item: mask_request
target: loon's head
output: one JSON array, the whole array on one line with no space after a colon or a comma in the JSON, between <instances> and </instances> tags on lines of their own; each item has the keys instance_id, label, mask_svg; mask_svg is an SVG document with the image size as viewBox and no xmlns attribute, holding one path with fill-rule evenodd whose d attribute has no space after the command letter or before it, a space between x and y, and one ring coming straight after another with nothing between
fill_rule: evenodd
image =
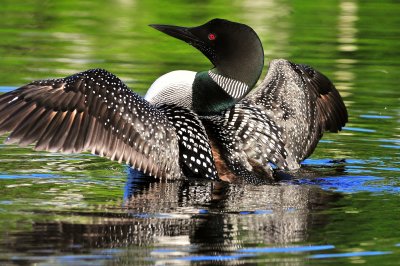
<instances>
[{"instance_id":1,"label":"loon's head","mask_svg":"<svg viewBox=\"0 0 400 266\"><path fill-rule=\"evenodd\" d=\"M192 108L197 112L202 113L209 113L218 112L231 106L244 96L256 83L261 74L264 61L263 47L259 38L253 29L246 25L222 19L214 19L204 24L194 27L186 27L167 25L149 25L164 33L188 43L203 53L210 61L214 67L208 71L198 72L194 81L193 87L193 104ZM217 87L221 89L219 93Z\"/></svg>"},{"instance_id":2,"label":"loon's head","mask_svg":"<svg viewBox=\"0 0 400 266\"><path fill-rule=\"evenodd\" d=\"M245 83L250 87L254 86L260 76L263 67L264 59L263 47L259 38L253 29L247 25L222 19L214 19L204 24L196 27L186 27L167 25L158 25L154 24L150 25L154 28L166 34L184 41L201 51L211 62L219 74L238 80Z\"/></svg>"}]
</instances>

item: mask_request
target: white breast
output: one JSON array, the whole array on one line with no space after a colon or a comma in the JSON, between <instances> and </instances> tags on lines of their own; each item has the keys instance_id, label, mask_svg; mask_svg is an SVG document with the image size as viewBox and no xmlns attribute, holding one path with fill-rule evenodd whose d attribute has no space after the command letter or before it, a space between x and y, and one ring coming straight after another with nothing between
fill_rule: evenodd
<instances>
[{"instance_id":1,"label":"white breast","mask_svg":"<svg viewBox=\"0 0 400 266\"><path fill-rule=\"evenodd\" d=\"M192 86L195 78L196 72L184 70L176 70L178 71L173 71L159 77L151 86L145 95L145 99L149 102L153 104L174 104L191 109L192 107Z\"/></svg>"}]
</instances>

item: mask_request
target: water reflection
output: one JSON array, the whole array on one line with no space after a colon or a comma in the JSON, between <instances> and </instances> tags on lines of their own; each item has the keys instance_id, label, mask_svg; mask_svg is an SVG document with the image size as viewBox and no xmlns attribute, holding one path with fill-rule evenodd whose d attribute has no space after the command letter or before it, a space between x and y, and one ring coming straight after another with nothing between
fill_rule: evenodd
<instances>
[{"instance_id":1,"label":"water reflection","mask_svg":"<svg viewBox=\"0 0 400 266\"><path fill-rule=\"evenodd\" d=\"M354 24L357 22L358 18L357 14L358 8L356 1L352 0L345 0L340 2L340 14L338 18L339 19L338 28L339 32L338 39L339 44L338 50L346 52L355 52L358 48L356 44L357 40L356 36L357 30Z\"/></svg>"},{"instance_id":2,"label":"water reflection","mask_svg":"<svg viewBox=\"0 0 400 266\"><path fill-rule=\"evenodd\" d=\"M272 0L273 1L257 0L246 0L240 2L240 9L248 11L241 14L244 23L251 25L261 39L264 49L266 67L271 59L280 58L285 58L289 57L289 44L290 34L288 30L290 28L290 24L287 18L290 14L290 5L282 1L278 1ZM267 12L258 12L261 10L269 11Z\"/></svg>"},{"instance_id":3,"label":"water reflection","mask_svg":"<svg viewBox=\"0 0 400 266\"><path fill-rule=\"evenodd\" d=\"M49 256L59 256L65 253L83 254L92 253L94 249L124 248L124 252L132 253L134 248L139 260L154 256L173 257L208 254L230 254L247 247L246 243L269 245L277 245L307 241L310 227L323 226L328 222L323 215L317 215L318 211L329 208L330 204L339 198L338 194L325 191L316 186L282 183L274 185L257 186L191 181L186 180L166 182L150 181L133 170L129 172L127 185L125 191L125 200L122 208L104 209L93 211L51 212L37 211L43 215L55 214L61 217L86 217L82 222L71 222L63 218L50 222L35 222L31 231L14 233L3 241L8 242L6 247L11 254L26 254L23 256L38 256L44 252ZM158 247L161 251L150 254L149 246ZM148 247L140 251L139 246Z\"/></svg>"},{"instance_id":4,"label":"water reflection","mask_svg":"<svg viewBox=\"0 0 400 266\"><path fill-rule=\"evenodd\" d=\"M269 244L285 243L303 241L307 238L307 230L309 226L309 214L314 210L327 208L330 202L338 197L336 194L327 193L315 186L300 186L288 183L282 183L271 185L255 186L240 184L208 183L185 181L170 183L140 183L141 188L137 185L126 202L126 207L129 212L161 215L165 218L186 217L199 220L189 234L190 243L201 243L209 248L217 245L216 250L221 250L221 245L225 245L228 250L236 248L246 242Z\"/></svg>"},{"instance_id":5,"label":"water reflection","mask_svg":"<svg viewBox=\"0 0 400 266\"><path fill-rule=\"evenodd\" d=\"M351 94L350 90L354 87L354 82L356 78L354 71L354 65L358 62L354 57L354 52L358 50L357 43L357 32L356 23L358 19L357 10L358 12L358 5L356 1L352 0L342 0L339 5L340 11L338 18L338 34L337 38L338 46L337 48L342 56L336 60L338 70L334 73L336 86L340 89L341 95L346 98L350 96ZM346 105L349 107L352 102L345 101Z\"/></svg>"}]
</instances>

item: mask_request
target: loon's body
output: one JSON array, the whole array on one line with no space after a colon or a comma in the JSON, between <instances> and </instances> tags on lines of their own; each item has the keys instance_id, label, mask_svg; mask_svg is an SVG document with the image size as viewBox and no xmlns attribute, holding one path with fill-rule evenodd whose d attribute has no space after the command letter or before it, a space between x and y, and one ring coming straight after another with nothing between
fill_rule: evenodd
<instances>
[{"instance_id":1,"label":"loon's body","mask_svg":"<svg viewBox=\"0 0 400 266\"><path fill-rule=\"evenodd\" d=\"M240 178L251 181L259 179L271 179L273 175L272 165L285 170L293 170L300 167L300 162L312 153L324 131L337 132L347 121L347 112L339 93L326 77L308 66L294 64L283 59L272 61L267 76L259 86L250 92L260 77L263 66L263 51L261 43L255 32L246 25L219 19L214 19L201 26L191 28L162 25L151 25L156 29L189 43L202 52L215 65L212 69L199 72L182 70L170 72L156 80L143 98L133 92L113 74L101 69L88 70L62 79L37 81L0 96L0 134L11 132L6 142L27 145L36 142L36 149L70 153L88 150L93 153L126 163L147 175L167 178L185 176L201 177L216 180L220 179L231 181Z\"/></svg>"}]
</instances>

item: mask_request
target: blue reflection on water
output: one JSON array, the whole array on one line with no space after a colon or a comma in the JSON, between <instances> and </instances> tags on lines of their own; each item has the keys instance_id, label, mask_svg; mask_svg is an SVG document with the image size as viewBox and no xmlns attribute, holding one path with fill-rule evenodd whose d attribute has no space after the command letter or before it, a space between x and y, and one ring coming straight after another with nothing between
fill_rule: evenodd
<instances>
[{"instance_id":1,"label":"blue reflection on water","mask_svg":"<svg viewBox=\"0 0 400 266\"><path fill-rule=\"evenodd\" d=\"M379 139L376 141L382 142L397 143L399 143L400 145L400 139Z\"/></svg>"},{"instance_id":2,"label":"blue reflection on water","mask_svg":"<svg viewBox=\"0 0 400 266\"><path fill-rule=\"evenodd\" d=\"M400 168L392 167L383 167L385 168L381 167L376 167L373 169L386 171L390 171L393 172L391 171L399 172L400 170Z\"/></svg>"},{"instance_id":3,"label":"blue reflection on water","mask_svg":"<svg viewBox=\"0 0 400 266\"><path fill-rule=\"evenodd\" d=\"M274 212L271 210L257 210L253 211L242 211L238 213L241 215L250 215L254 214L258 215L271 214Z\"/></svg>"},{"instance_id":4,"label":"blue reflection on water","mask_svg":"<svg viewBox=\"0 0 400 266\"><path fill-rule=\"evenodd\" d=\"M322 159L308 158L301 163L302 165L319 166L325 166L323 167L334 165L339 163L330 159ZM362 162L364 161L351 159L346 159L346 163L353 163Z\"/></svg>"},{"instance_id":5,"label":"blue reflection on water","mask_svg":"<svg viewBox=\"0 0 400 266\"><path fill-rule=\"evenodd\" d=\"M319 246L299 246L279 247L262 247L246 248L238 250L239 252L254 253L289 253L304 252L315 251L333 249L336 247L333 245L321 245Z\"/></svg>"},{"instance_id":6,"label":"blue reflection on water","mask_svg":"<svg viewBox=\"0 0 400 266\"><path fill-rule=\"evenodd\" d=\"M177 261L225 261L258 256L257 253L291 253L308 252L334 249L336 247L333 245L322 245L318 246L302 246L280 247L262 247L246 248L238 250L239 253L228 254L224 255L211 255L187 256L171 258L170 260ZM372 256L385 255L394 253L391 251L364 251L360 252L336 253L317 254L308 256L309 258L316 259L334 258L349 257ZM157 253L174 253L176 250L166 249L159 249L152 252ZM400 244L396 244L396 246L400 246Z\"/></svg>"},{"instance_id":7,"label":"blue reflection on water","mask_svg":"<svg viewBox=\"0 0 400 266\"><path fill-rule=\"evenodd\" d=\"M309 256L309 258L319 259L332 258L351 257L367 256L371 256L384 255L391 254L394 252L384 251L366 251L362 252L352 252L346 253L326 254L317 254Z\"/></svg>"},{"instance_id":8,"label":"blue reflection on water","mask_svg":"<svg viewBox=\"0 0 400 266\"><path fill-rule=\"evenodd\" d=\"M362 128L350 127L344 127L343 130L350 131L360 132L369 133L376 132L376 130Z\"/></svg>"},{"instance_id":9,"label":"blue reflection on water","mask_svg":"<svg viewBox=\"0 0 400 266\"><path fill-rule=\"evenodd\" d=\"M184 261L222 261L233 260L247 257L251 257L254 255L248 254L234 254L230 255L213 255L193 256L188 256L180 257L173 260Z\"/></svg>"},{"instance_id":10,"label":"blue reflection on water","mask_svg":"<svg viewBox=\"0 0 400 266\"><path fill-rule=\"evenodd\" d=\"M379 145L380 147L387 148L396 149L400 149L400 146L390 145Z\"/></svg>"},{"instance_id":11,"label":"blue reflection on water","mask_svg":"<svg viewBox=\"0 0 400 266\"><path fill-rule=\"evenodd\" d=\"M384 180L383 178L372 176L340 176L338 177L330 177L318 178L310 180L307 179L299 180L299 183L304 184L316 185L320 186L323 190L330 190L347 193L368 192L379 193L383 192L388 193L400 193L400 187L379 183L372 183L374 182Z\"/></svg>"},{"instance_id":12,"label":"blue reflection on water","mask_svg":"<svg viewBox=\"0 0 400 266\"><path fill-rule=\"evenodd\" d=\"M16 89L18 87L4 86L0 86L0 93L3 93L11 91Z\"/></svg>"},{"instance_id":13,"label":"blue reflection on water","mask_svg":"<svg viewBox=\"0 0 400 266\"><path fill-rule=\"evenodd\" d=\"M40 178L60 178L61 176L50 174L35 174L17 175L12 175L0 174L0 179L23 179Z\"/></svg>"},{"instance_id":14,"label":"blue reflection on water","mask_svg":"<svg viewBox=\"0 0 400 266\"><path fill-rule=\"evenodd\" d=\"M15 256L10 259L13 261L50 261L55 264L66 263L72 263L75 265L87 265L91 261L95 262L97 266L100 260L110 260L114 258L114 256L110 255L98 255L95 254L91 255L76 255L54 256Z\"/></svg>"},{"instance_id":15,"label":"blue reflection on water","mask_svg":"<svg viewBox=\"0 0 400 266\"><path fill-rule=\"evenodd\" d=\"M334 141L332 140L322 139L318 142L321 143L334 143Z\"/></svg>"},{"instance_id":16,"label":"blue reflection on water","mask_svg":"<svg viewBox=\"0 0 400 266\"><path fill-rule=\"evenodd\" d=\"M374 119L388 119L392 118L392 116L380 115L360 115L361 118Z\"/></svg>"},{"instance_id":17,"label":"blue reflection on water","mask_svg":"<svg viewBox=\"0 0 400 266\"><path fill-rule=\"evenodd\" d=\"M202 255L184 256L180 257L170 258L171 261L225 261L257 256L257 253L292 253L307 252L333 249L336 247L332 245L322 245L318 246L299 246L277 247L260 247L246 248L240 249L235 253L230 254L210 255ZM173 254L178 251L169 249L157 249L151 253Z\"/></svg>"}]
</instances>

